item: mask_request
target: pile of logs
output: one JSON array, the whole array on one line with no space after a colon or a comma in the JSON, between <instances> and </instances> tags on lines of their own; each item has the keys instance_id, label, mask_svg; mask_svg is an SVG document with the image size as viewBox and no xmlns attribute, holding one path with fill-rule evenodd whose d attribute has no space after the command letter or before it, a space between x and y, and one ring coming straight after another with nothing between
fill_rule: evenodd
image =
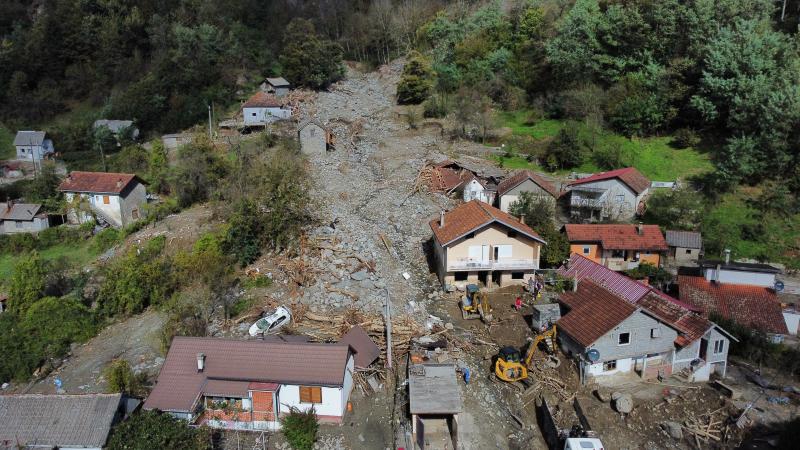
<instances>
[{"instance_id":1,"label":"pile of logs","mask_svg":"<svg viewBox=\"0 0 800 450\"><path fill-rule=\"evenodd\" d=\"M295 311L294 318L295 331L305 335L316 341L325 342L332 342L337 341L354 326L358 325L363 328L381 350L381 361L385 363L386 353L386 327L383 315L365 313L352 307L342 313L331 313L321 314L308 311ZM392 354L394 359L404 356L408 353L411 339L423 335L424 331L423 327L408 316L394 316L392 320Z\"/></svg>"},{"instance_id":2,"label":"pile of logs","mask_svg":"<svg viewBox=\"0 0 800 450\"><path fill-rule=\"evenodd\" d=\"M725 408L721 408L710 413L702 415L698 418L691 414L684 423L683 428L694 437L697 448L701 448L700 443L709 444L710 441L719 442L723 441L723 436L727 434L728 425L724 425L724 417L719 417L717 414Z\"/></svg>"}]
</instances>

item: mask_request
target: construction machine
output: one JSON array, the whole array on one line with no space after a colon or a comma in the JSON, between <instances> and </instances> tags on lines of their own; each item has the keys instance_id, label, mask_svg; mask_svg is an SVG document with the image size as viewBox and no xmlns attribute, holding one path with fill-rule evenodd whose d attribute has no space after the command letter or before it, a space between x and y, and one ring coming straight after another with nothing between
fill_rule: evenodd
<instances>
[{"instance_id":1,"label":"construction machine","mask_svg":"<svg viewBox=\"0 0 800 450\"><path fill-rule=\"evenodd\" d=\"M466 285L465 294L461 301L460 304L463 319L475 319L479 318L485 323L491 322L493 318L492 313L492 309L486 292L479 289L477 285L473 284Z\"/></svg>"},{"instance_id":2,"label":"construction machine","mask_svg":"<svg viewBox=\"0 0 800 450\"><path fill-rule=\"evenodd\" d=\"M555 355L557 330L554 324L551 328L531 339L523 358L520 351L513 347L506 347L502 348L496 358L494 369L493 379L500 380L511 384L521 390L525 390L528 379L528 371L540 344L545 344L551 360L551 366L557 367L559 360Z\"/></svg>"}]
</instances>

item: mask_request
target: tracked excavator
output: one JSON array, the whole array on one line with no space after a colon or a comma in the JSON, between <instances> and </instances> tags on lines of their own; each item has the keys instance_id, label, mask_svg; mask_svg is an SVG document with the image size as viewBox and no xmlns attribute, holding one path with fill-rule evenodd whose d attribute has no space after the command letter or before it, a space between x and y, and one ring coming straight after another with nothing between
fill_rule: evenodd
<instances>
[{"instance_id":1,"label":"tracked excavator","mask_svg":"<svg viewBox=\"0 0 800 450\"><path fill-rule=\"evenodd\" d=\"M550 329L537 335L535 338L531 339L523 358L520 351L513 347L503 347L497 355L492 376L492 380L499 380L510 384L521 390L525 390L528 386L529 369L540 344L544 345L547 351L550 365L556 367L560 364L560 360L555 356L557 332L557 328L554 324Z\"/></svg>"}]
</instances>

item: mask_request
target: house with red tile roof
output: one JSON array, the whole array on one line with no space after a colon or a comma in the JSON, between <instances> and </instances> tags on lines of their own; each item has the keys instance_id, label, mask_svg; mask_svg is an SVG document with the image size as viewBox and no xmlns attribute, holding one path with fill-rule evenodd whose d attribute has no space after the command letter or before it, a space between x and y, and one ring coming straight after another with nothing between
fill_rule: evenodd
<instances>
[{"instance_id":1,"label":"house with red tile roof","mask_svg":"<svg viewBox=\"0 0 800 450\"><path fill-rule=\"evenodd\" d=\"M704 276L688 274L679 274L678 279L680 300L695 306L708 315L715 314L739 324L768 334L774 342L780 342L788 332L781 304L774 290L766 287L747 284L738 284L733 282L711 281Z\"/></svg>"},{"instance_id":2,"label":"house with red tile roof","mask_svg":"<svg viewBox=\"0 0 800 450\"><path fill-rule=\"evenodd\" d=\"M629 167L610 171L598 173L572 182L567 185L569 196L570 213L575 219L592 220L630 220L643 211L645 201L650 191L651 181L633 167Z\"/></svg>"},{"instance_id":3,"label":"house with red tile roof","mask_svg":"<svg viewBox=\"0 0 800 450\"><path fill-rule=\"evenodd\" d=\"M556 322L562 335L562 347L575 356L586 375L601 376L633 371L645 378L662 377L680 373L687 381L707 381L713 372L724 377L727 366L727 356L732 335L690 308L686 304L650 286L622 275L577 254L572 254L569 263L559 269L559 275L573 280L574 291L561 294L559 301L568 311ZM592 362L588 356L590 350L598 351L599 358Z\"/></svg>"},{"instance_id":4,"label":"house with red tile roof","mask_svg":"<svg viewBox=\"0 0 800 450\"><path fill-rule=\"evenodd\" d=\"M353 387L354 353L349 345L270 340L241 340L195 337L175 337L170 348L153 390L143 405L145 410L161 410L196 425L207 425L214 428L256 430L277 430L280 426L279 418L294 408L304 411L314 408L320 422L341 423Z\"/></svg>"},{"instance_id":5,"label":"house with red tile roof","mask_svg":"<svg viewBox=\"0 0 800 450\"><path fill-rule=\"evenodd\" d=\"M138 220L143 217L143 208L147 201L145 184L136 174L117 173L72 171L62 182L59 187L59 191L64 193L68 207L67 218L70 223L82 223L93 221L105 222L114 227L123 227Z\"/></svg>"},{"instance_id":6,"label":"house with red tile roof","mask_svg":"<svg viewBox=\"0 0 800 450\"><path fill-rule=\"evenodd\" d=\"M497 189L498 208L505 212L509 212L510 206L519 199L522 192L527 192L532 195L537 199L546 200L554 205L559 193L557 188L549 181L541 175L529 170L521 170L516 172L498 184Z\"/></svg>"},{"instance_id":7,"label":"house with red tile roof","mask_svg":"<svg viewBox=\"0 0 800 450\"><path fill-rule=\"evenodd\" d=\"M245 126L264 126L275 121L287 119L291 118L292 110L284 107L281 101L274 96L266 93L262 91L258 91L245 102L242 106L243 122Z\"/></svg>"},{"instance_id":8,"label":"house with red tile roof","mask_svg":"<svg viewBox=\"0 0 800 450\"><path fill-rule=\"evenodd\" d=\"M516 218L488 204L473 199L447 212L442 211L439 218L429 221L433 236L433 247L436 258L438 276L446 289L482 282L486 287L503 286L511 284L522 284L532 277L539 266L541 247L545 242L538 233Z\"/></svg>"},{"instance_id":9,"label":"house with red tile roof","mask_svg":"<svg viewBox=\"0 0 800 450\"><path fill-rule=\"evenodd\" d=\"M659 266L663 255L669 249L660 228L656 225L610 224L565 224L564 230L570 243L570 251L581 255L614 270L621 271L630 270L638 267L641 262Z\"/></svg>"}]
</instances>

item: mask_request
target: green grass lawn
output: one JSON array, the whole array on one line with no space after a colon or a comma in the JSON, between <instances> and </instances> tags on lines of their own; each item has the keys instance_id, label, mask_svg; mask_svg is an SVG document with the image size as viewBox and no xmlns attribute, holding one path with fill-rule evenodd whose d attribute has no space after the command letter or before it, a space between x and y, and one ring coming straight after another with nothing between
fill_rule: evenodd
<instances>
[{"instance_id":1,"label":"green grass lawn","mask_svg":"<svg viewBox=\"0 0 800 450\"><path fill-rule=\"evenodd\" d=\"M14 135L11 130L10 130L0 123L0 160L11 159L16 157L16 151L13 145Z\"/></svg>"},{"instance_id":2,"label":"green grass lawn","mask_svg":"<svg viewBox=\"0 0 800 450\"><path fill-rule=\"evenodd\" d=\"M629 139L609 131L602 131L594 136L599 146L616 146L621 149L628 163L653 180L660 181L670 181L712 170L712 165L706 152L694 148L676 149L670 146L671 136ZM546 119L541 120L532 125L526 125L527 111L501 113L502 126L510 128L515 135L528 135L540 142L554 137L566 125L565 121ZM527 168L540 171L543 169L538 164L529 162L522 156L514 156L510 158L500 157L496 159L504 168L515 169ZM561 173L574 172L592 173L602 171L589 157L585 163L580 166ZM592 132L589 127L581 124L580 132L582 136L587 136Z\"/></svg>"},{"instance_id":3,"label":"green grass lawn","mask_svg":"<svg viewBox=\"0 0 800 450\"><path fill-rule=\"evenodd\" d=\"M91 240L87 240L76 244L61 244L39 251L40 256L47 261L55 261L64 257L71 267L80 267L84 266L95 259L98 255L90 249ZM0 285L5 285L13 274L19 255L8 253L0 255Z\"/></svg>"}]
</instances>

